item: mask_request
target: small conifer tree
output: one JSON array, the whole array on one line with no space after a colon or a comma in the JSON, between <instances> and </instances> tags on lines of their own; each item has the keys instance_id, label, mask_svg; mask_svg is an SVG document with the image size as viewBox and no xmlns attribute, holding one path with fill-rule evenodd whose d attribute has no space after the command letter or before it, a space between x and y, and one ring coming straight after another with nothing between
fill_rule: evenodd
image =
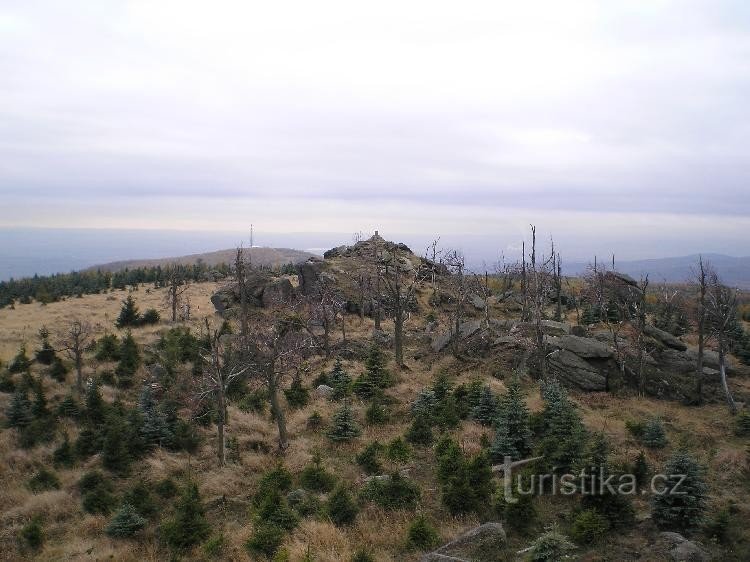
<instances>
[{"instance_id":1,"label":"small conifer tree","mask_svg":"<svg viewBox=\"0 0 750 562\"><path fill-rule=\"evenodd\" d=\"M133 298L132 295L128 295L126 299L122 303L121 309L115 324L117 328L121 328L138 326L140 324L141 316Z\"/></svg>"},{"instance_id":2,"label":"small conifer tree","mask_svg":"<svg viewBox=\"0 0 750 562\"><path fill-rule=\"evenodd\" d=\"M75 463L75 454L67 432L65 432L63 436L63 442L53 451L53 462L56 467L62 467L67 468L72 467Z\"/></svg>"},{"instance_id":3,"label":"small conifer tree","mask_svg":"<svg viewBox=\"0 0 750 562\"><path fill-rule=\"evenodd\" d=\"M133 536L146 525L146 519L142 517L130 503L123 503L123 504L105 529L106 534L114 538L128 538Z\"/></svg>"},{"instance_id":4,"label":"small conifer tree","mask_svg":"<svg viewBox=\"0 0 750 562\"><path fill-rule=\"evenodd\" d=\"M48 376L56 381L61 383L65 382L66 376L69 370L65 364L60 358L56 356L53 360L52 363L47 371Z\"/></svg>"},{"instance_id":5,"label":"small conifer tree","mask_svg":"<svg viewBox=\"0 0 750 562\"><path fill-rule=\"evenodd\" d=\"M13 359L8 367L9 372L13 374L17 373L28 372L31 366L31 362L27 355L26 350L25 344L22 344L17 354Z\"/></svg>"},{"instance_id":6,"label":"small conifer tree","mask_svg":"<svg viewBox=\"0 0 750 562\"><path fill-rule=\"evenodd\" d=\"M352 379L348 373L344 368L339 358L337 359L332 370L328 376L328 381L333 389L332 397L335 401L347 397L351 392Z\"/></svg>"},{"instance_id":7,"label":"small conifer tree","mask_svg":"<svg viewBox=\"0 0 750 562\"><path fill-rule=\"evenodd\" d=\"M529 427L529 413L524 401L518 381L511 382L507 394L501 398L495 423L495 436L490 451L491 459L496 462L503 462L505 455L510 456L513 461L528 457L531 452L531 431Z\"/></svg>"},{"instance_id":8,"label":"small conifer tree","mask_svg":"<svg viewBox=\"0 0 750 562\"><path fill-rule=\"evenodd\" d=\"M359 510L356 504L347 490L344 486L338 486L330 496L325 508L326 514L335 525L340 526L349 525L353 523L357 515Z\"/></svg>"},{"instance_id":9,"label":"small conifer tree","mask_svg":"<svg viewBox=\"0 0 750 562\"><path fill-rule=\"evenodd\" d=\"M657 417L646 422L644 426L642 438L643 444L650 448L664 448L668 443L662 422Z\"/></svg>"},{"instance_id":10,"label":"small conifer tree","mask_svg":"<svg viewBox=\"0 0 750 562\"><path fill-rule=\"evenodd\" d=\"M56 354L49 341L50 332L44 325L39 331L38 335L41 345L40 349L35 351L36 361L43 365L51 365L56 358Z\"/></svg>"},{"instance_id":11,"label":"small conifer tree","mask_svg":"<svg viewBox=\"0 0 750 562\"><path fill-rule=\"evenodd\" d=\"M702 522L707 500L707 486L703 477L703 470L695 459L686 452L678 450L668 461L662 473L667 477L663 489L653 496L652 503L652 518L660 528L681 532L690 532L699 527Z\"/></svg>"},{"instance_id":12,"label":"small conifer tree","mask_svg":"<svg viewBox=\"0 0 750 562\"><path fill-rule=\"evenodd\" d=\"M121 342L120 349L120 358L115 371L118 381L118 385L125 388L129 387L132 383L132 379L141 363L140 351L138 345L130 332L126 333Z\"/></svg>"},{"instance_id":13,"label":"small conifer tree","mask_svg":"<svg viewBox=\"0 0 750 562\"><path fill-rule=\"evenodd\" d=\"M497 412L497 399L489 386L484 386L477 404L472 411L472 418L483 425L492 425L495 419Z\"/></svg>"},{"instance_id":14,"label":"small conifer tree","mask_svg":"<svg viewBox=\"0 0 750 562\"><path fill-rule=\"evenodd\" d=\"M146 447L161 446L171 442L173 436L166 417L159 409L155 399L150 385L146 384L143 388L139 401L138 407L142 415L142 423L140 427L140 433Z\"/></svg>"},{"instance_id":15,"label":"small conifer tree","mask_svg":"<svg viewBox=\"0 0 750 562\"><path fill-rule=\"evenodd\" d=\"M426 446L432 443L433 437L431 421L425 416L421 415L416 417L415 417L405 436L407 441L415 445L421 445Z\"/></svg>"},{"instance_id":16,"label":"small conifer tree","mask_svg":"<svg viewBox=\"0 0 750 562\"><path fill-rule=\"evenodd\" d=\"M31 408L32 408L26 390L19 388L14 394L10 404L6 413L7 420L9 427L23 428L29 425L33 419Z\"/></svg>"},{"instance_id":17,"label":"small conifer tree","mask_svg":"<svg viewBox=\"0 0 750 562\"><path fill-rule=\"evenodd\" d=\"M169 546L177 550L185 549L206 539L210 533L210 528L205 516L198 488L195 482L187 485L182 494L176 503L174 516L163 524L161 528L162 537Z\"/></svg>"},{"instance_id":18,"label":"small conifer tree","mask_svg":"<svg viewBox=\"0 0 750 562\"><path fill-rule=\"evenodd\" d=\"M555 467L559 470L566 470L576 465L582 457L585 445L585 430L581 421L580 415L573 403L571 403L563 387L557 381L551 381L542 384L542 393L545 405L542 415L542 427L543 439L541 445L542 452L545 457L544 461L550 468Z\"/></svg>"},{"instance_id":19,"label":"small conifer tree","mask_svg":"<svg viewBox=\"0 0 750 562\"><path fill-rule=\"evenodd\" d=\"M430 389L422 389L418 394L411 406L411 412L413 417L424 416L430 419L434 416L438 404L438 400L434 391Z\"/></svg>"},{"instance_id":20,"label":"small conifer tree","mask_svg":"<svg viewBox=\"0 0 750 562\"><path fill-rule=\"evenodd\" d=\"M409 527L406 540L407 548L418 550L426 550L436 545L439 539L437 532L424 516L420 515Z\"/></svg>"},{"instance_id":21,"label":"small conifer tree","mask_svg":"<svg viewBox=\"0 0 750 562\"><path fill-rule=\"evenodd\" d=\"M361 431L355 420L353 412L350 406L345 403L334 415L329 429L327 435L331 440L337 442L346 441L359 436Z\"/></svg>"}]
</instances>

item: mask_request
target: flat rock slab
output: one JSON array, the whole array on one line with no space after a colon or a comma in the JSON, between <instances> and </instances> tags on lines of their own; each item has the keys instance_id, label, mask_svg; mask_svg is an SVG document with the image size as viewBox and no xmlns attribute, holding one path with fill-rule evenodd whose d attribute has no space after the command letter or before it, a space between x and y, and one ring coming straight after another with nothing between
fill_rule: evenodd
<instances>
[{"instance_id":1,"label":"flat rock slab","mask_svg":"<svg viewBox=\"0 0 750 562\"><path fill-rule=\"evenodd\" d=\"M560 349L549 355L548 359L549 367L565 384L579 388L588 391L602 391L606 390L606 378L593 366L584 359L570 351L564 349Z\"/></svg>"},{"instance_id":2,"label":"flat rock slab","mask_svg":"<svg viewBox=\"0 0 750 562\"><path fill-rule=\"evenodd\" d=\"M614 352L610 346L593 338L588 338L572 335L563 335L559 336L545 337L546 342L555 347L569 351L583 358L599 358L606 359L612 357Z\"/></svg>"},{"instance_id":3,"label":"flat rock slab","mask_svg":"<svg viewBox=\"0 0 750 562\"><path fill-rule=\"evenodd\" d=\"M687 345L676 337L667 332L648 324L644 326L644 333L649 336L659 341L666 346L679 351L687 351Z\"/></svg>"}]
</instances>

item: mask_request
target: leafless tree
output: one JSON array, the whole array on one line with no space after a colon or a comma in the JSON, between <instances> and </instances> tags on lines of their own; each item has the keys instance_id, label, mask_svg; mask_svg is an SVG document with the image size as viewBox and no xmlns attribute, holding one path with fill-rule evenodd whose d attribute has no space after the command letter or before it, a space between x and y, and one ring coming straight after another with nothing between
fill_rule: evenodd
<instances>
[{"instance_id":1,"label":"leafless tree","mask_svg":"<svg viewBox=\"0 0 750 562\"><path fill-rule=\"evenodd\" d=\"M541 378L546 379L546 353L542 323L547 298L553 284L556 259L553 242L550 254L546 256L537 254L536 237L536 229L535 225L530 225L532 238L532 245L528 265L524 264L524 272L526 292L531 301L531 315L534 327L535 341Z\"/></svg>"},{"instance_id":2,"label":"leafless tree","mask_svg":"<svg viewBox=\"0 0 750 562\"><path fill-rule=\"evenodd\" d=\"M641 396L645 395L645 373L644 368L646 349L644 336L645 334L647 318L647 298L649 282L649 278L646 274L640 281L636 291L630 291L630 294L634 297L624 311L628 316L635 331L635 339L637 354L637 370L639 385L639 392Z\"/></svg>"},{"instance_id":3,"label":"leafless tree","mask_svg":"<svg viewBox=\"0 0 750 562\"><path fill-rule=\"evenodd\" d=\"M373 305L374 326L375 330L381 330L381 265L382 257L380 240L382 240L377 231L371 239L373 243L373 255L372 260L375 281Z\"/></svg>"},{"instance_id":4,"label":"leafless tree","mask_svg":"<svg viewBox=\"0 0 750 562\"><path fill-rule=\"evenodd\" d=\"M475 273L473 277L474 282L473 287L477 294L482 299L483 307L482 311L483 315L483 322L485 327L490 325L490 311L489 300L492 295L492 291L490 285L489 273L485 270L484 274L482 275Z\"/></svg>"},{"instance_id":5,"label":"leafless tree","mask_svg":"<svg viewBox=\"0 0 750 562\"><path fill-rule=\"evenodd\" d=\"M247 290L247 273L248 265L245 260L243 246L237 248L234 267L236 280L240 299L240 334L243 340L246 342L248 335L249 308Z\"/></svg>"},{"instance_id":6,"label":"leafless tree","mask_svg":"<svg viewBox=\"0 0 750 562\"><path fill-rule=\"evenodd\" d=\"M210 352L202 355L204 365L203 372L202 385L199 395L199 402L209 402L214 405L216 412L217 439L218 443L217 453L220 466L226 466L226 446L225 427L227 423L227 391L232 383L248 371L250 365L243 361L238 349L233 349L231 343L231 336L227 335L221 336L219 330L211 329L207 317L204 323L210 340Z\"/></svg>"},{"instance_id":7,"label":"leafless tree","mask_svg":"<svg viewBox=\"0 0 750 562\"><path fill-rule=\"evenodd\" d=\"M460 329L465 313L465 309L469 294L469 278L466 273L465 257L459 250L451 250L444 253L443 262L450 274L446 281L449 289L448 293L453 306L450 311L450 330L454 354L458 351Z\"/></svg>"},{"instance_id":8,"label":"leafless tree","mask_svg":"<svg viewBox=\"0 0 750 562\"><path fill-rule=\"evenodd\" d=\"M555 314L554 319L558 322L562 320L562 286L561 263L561 258L558 252L556 255L556 263L553 264L554 273L553 274L553 284L555 292L556 302ZM554 254L554 245L552 250Z\"/></svg>"},{"instance_id":9,"label":"leafless tree","mask_svg":"<svg viewBox=\"0 0 750 562\"><path fill-rule=\"evenodd\" d=\"M73 319L67 330L60 339L59 347L66 352L67 356L74 362L76 370L76 388L79 394L83 394L83 356L86 348L88 347L92 340L93 331L90 323L77 319Z\"/></svg>"},{"instance_id":10,"label":"leafless tree","mask_svg":"<svg viewBox=\"0 0 750 562\"><path fill-rule=\"evenodd\" d=\"M399 255L399 251L395 248L382 263L382 273L377 277L382 278L388 298L389 308L394 320L394 352L396 361L399 366L405 366L403 355L404 333L404 325L407 313L415 297L417 286L428 277L429 273L423 266L423 260L417 258L417 263L413 263L405 256Z\"/></svg>"},{"instance_id":11,"label":"leafless tree","mask_svg":"<svg viewBox=\"0 0 750 562\"><path fill-rule=\"evenodd\" d=\"M265 386L273 415L277 425L279 450L283 453L288 447L288 435L285 414L282 407L279 394L283 386L284 378L296 371L303 358L316 347L308 327L309 319L304 317L299 306L293 302L280 302L269 305L270 311L260 312L253 320L250 331L248 357L251 379Z\"/></svg>"},{"instance_id":12,"label":"leafless tree","mask_svg":"<svg viewBox=\"0 0 750 562\"><path fill-rule=\"evenodd\" d=\"M712 336L716 339L719 356L719 366L721 381L727 403L732 414L737 414L737 408L728 385L726 369L726 357L731 348L731 332L737 319L737 291L723 284L715 270L709 269L707 291L705 296L706 306L706 317L710 326Z\"/></svg>"},{"instance_id":13,"label":"leafless tree","mask_svg":"<svg viewBox=\"0 0 750 562\"><path fill-rule=\"evenodd\" d=\"M165 296L165 303L171 311L171 321L176 323L177 317L177 312L183 302L183 296L188 288L187 283L183 277L179 268L177 265L172 265L167 271L167 292Z\"/></svg>"},{"instance_id":14,"label":"leafless tree","mask_svg":"<svg viewBox=\"0 0 750 562\"><path fill-rule=\"evenodd\" d=\"M693 273L693 282L696 287L697 296L694 309L696 323L698 336L698 346L696 370L695 400L697 404L701 404L703 400L702 393L704 360L706 333L706 316L708 284L709 271L712 271L710 264L703 261L700 255L697 268Z\"/></svg>"},{"instance_id":15,"label":"leafless tree","mask_svg":"<svg viewBox=\"0 0 750 562\"><path fill-rule=\"evenodd\" d=\"M344 313L345 301L337 289L334 280L323 273L318 279L313 290L308 299L310 306L313 320L319 324L323 329L323 349L326 358L330 357L331 345L331 333L335 326L337 318L340 313L342 322L344 321ZM343 328L344 337L345 339L345 326Z\"/></svg>"}]
</instances>

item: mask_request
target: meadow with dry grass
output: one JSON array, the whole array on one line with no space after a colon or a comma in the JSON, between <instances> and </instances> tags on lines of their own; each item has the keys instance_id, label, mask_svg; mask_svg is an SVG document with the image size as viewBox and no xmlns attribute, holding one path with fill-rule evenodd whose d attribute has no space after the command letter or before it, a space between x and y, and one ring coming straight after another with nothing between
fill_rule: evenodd
<instances>
[{"instance_id":1,"label":"meadow with dry grass","mask_svg":"<svg viewBox=\"0 0 750 562\"><path fill-rule=\"evenodd\" d=\"M409 406L420 390L431 385L438 373L446 373L454 385L480 378L499 394L505 392L507 381L498 376L491 361L463 361L449 354L407 360L407 370L388 365L397 382L386 393L395 400L390 423L370 426L364 423L365 402L354 399L351 403L363 434L347 443L336 444L307 424L314 411L320 414L325 426L340 405L311 391L311 403L295 411L287 408L290 445L284 456L276 452L276 427L267 415L244 411L230 403L227 434L238 442L238 457L224 467L217 465L215 428L200 428L201 444L195 455L158 448L133 467L126 478L112 478L116 495L137 479L154 483L169 477L178 482L197 482L213 537L224 537L218 558L228 560L253 559L245 544L254 531L250 507L261 475L281 462L295 476L319 453L327 470L354 493L363 486L366 477L355 459L364 446L376 440L383 444L404 435L410 425ZM83 473L100 465L97 454L70 468L56 469L61 488L34 494L26 484L40 466L49 466L63 431L74 441L79 430L74 422L63 420L53 441L27 449L19 448L15 429L0 430L0 560L164 560L173 555L159 539L159 521L172 511L172 501L165 501L151 523L134 539L113 539L103 533L110 517L84 513L77 484ZM612 463L627 467L643 448L625 427L628 421L659 417L664 421L669 444L665 449L645 450L649 464L656 470L679 447L688 448L707 469L711 513L732 503L736 521L750 521L747 440L733 434L733 422L722 403L689 408L678 403L629 395L615 396L608 393L573 393L587 430L605 434L611 444ZM406 549L406 531L419 513L427 517L443 543L481 522L475 515L452 517L442 504L435 472L435 457L430 447L412 447L413 457L400 467L385 461L385 470L399 469L418 485L422 495L417 509L389 511L366 502L352 526L338 527L324 516L303 518L282 543L288 560L348 561L363 547L379 562L420 559L421 552ZM63 332L73 318L83 318L96 327L97 337L117 330L112 326L127 292L118 291L42 305L35 303L0 310L0 359L6 366L23 343L32 353L38 330L45 325L54 336ZM649 519L648 497L636 497L636 526L608 535L606 542L578 548L581 560L663 559L649 549L658 532ZM218 286L214 282L189 285L193 316L188 325L198 334L206 317L218 324L209 298ZM538 531L550 524L565 525L574 504L570 498L549 497L536 500ZM467 455L482 451L493 430L467 420L453 433ZM35 517L43 521L44 544L37 552L20 546L19 531ZM132 293L141 310L153 307L165 314L164 289L142 286ZM159 324L131 330L143 350L155 345L159 335L173 325L163 320ZM70 391L74 374L61 383L45 377L43 383L48 402L53 409ZM373 320L347 316L347 337L354 341L369 341ZM315 376L332 369L334 360L313 355L306 366L303 383L309 388ZM536 381L522 379L528 407L534 414L544 408ZM101 392L108 403L116 398L132 405L138 400L138 387L123 392L105 384ZM534 536L508 532L508 559L524 558L514 553L527 547ZM418 341L426 320L415 314L406 325L412 346ZM112 365L100 364L87 355L85 376L95 378ZM342 364L354 378L365 369L360 359L345 359ZM187 559L210 559L200 545L180 554ZM718 557L734 560L731 547L707 544ZM12 394L0 393L0 411L7 411ZM740 523L736 531L745 542L750 529ZM744 392L750 391L749 380L732 380ZM145 367L140 367L140 379L147 379ZM35 365L31 373L39 376L42 370ZM392 330L392 323L385 321L384 330Z\"/></svg>"}]
</instances>

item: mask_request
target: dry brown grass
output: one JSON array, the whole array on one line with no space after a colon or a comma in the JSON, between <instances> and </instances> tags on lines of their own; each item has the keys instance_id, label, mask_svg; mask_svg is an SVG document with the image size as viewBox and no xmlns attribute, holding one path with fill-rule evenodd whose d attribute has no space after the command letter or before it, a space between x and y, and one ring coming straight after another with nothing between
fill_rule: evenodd
<instances>
[{"instance_id":1,"label":"dry brown grass","mask_svg":"<svg viewBox=\"0 0 750 562\"><path fill-rule=\"evenodd\" d=\"M48 540L37 558L41 560L164 560L168 555L160 545L152 524L138 541L114 541L103 533L107 518L83 514L75 484L86 469L98 466L96 457L73 469L57 471L63 485L60 490L33 495L24 484L40 464L49 464L56 442L27 451L16 448L15 431L3 430L0 435L0 559L19 559L16 537L19 529L35 515L42 515ZM646 451L650 465L658 468L677 447L686 446L709 468L712 506L721 506L733 497L742 504L743 514L747 517L748 489L742 482L747 466L746 443L732 435L732 423L721 403L692 408L665 401L594 393L574 395L588 429L603 432L611 439L614 462L623 465L632 462L642 447L628 432L624 422L658 416L664 420L670 444L664 451ZM240 463L218 468L215 456L215 436L213 428L201 429L205 441L195 456L158 450L134 467L132 478L142 477L154 482L170 475L179 481L189 476L198 482L214 533L223 533L227 542L221 557L233 560L250 559L243 545L254 529L248 508L260 476L282 459L275 453L276 429L269 416L243 412L231 406L228 436L237 436L241 447ZM306 420L317 410L327 423L339 405L311 392L311 404L299 410L287 412L291 446L282 461L293 474L298 474L318 450L326 467L355 492L365 477L355 460L357 454L374 439L384 443L404 434L409 424L408 410L410 401L441 372L448 373L455 384L481 378L497 392L505 392L505 382L491 376L492 368L486 361L462 362L447 354L416 361L407 353L408 370L398 370L390 364L399 381L387 393L398 400L394 422L383 426L367 426L364 422L365 404L354 398L351 403L364 434L346 444L332 444L322 431L309 431ZM368 547L381 562L417 559L419 554L404 552L405 533L416 513L385 511L367 504L353 526L339 529L323 518L306 520L284 541L292 561L301 560L309 548L316 561L348 560L357 548ZM25 340L32 352L37 330L45 323L53 332L62 330L72 317L81 316L110 330L126 292L110 295L93 295L48 305L18 305L15 310L0 310L0 357L7 362ZM452 518L442 506L434 469L434 455L429 448L415 448L412 460L404 467L423 491L419 511L429 517L444 541L477 523L475 518ZM195 322L214 312L208 298L217 285L209 283L190 286ZM479 452L482 438L492 430L467 421L456 435L466 453ZM163 291L139 289L134 295L141 310L152 307L163 310ZM560 521L560 515L571 508L564 501L538 502L543 522ZM368 340L373 321L347 318L347 333L351 339ZM642 549L647 560L646 537L635 531L615 539L618 548ZM140 344L152 344L168 322L159 325L132 331ZM524 381L528 408L538 412L543 406L536 382ZM424 319L414 316L407 324L411 348L417 348L424 329ZM308 386L319 372L332 369L333 361L313 357L305 382ZM64 385L46 379L44 383L53 404L68 391L72 378ZM343 361L353 378L364 370L360 361ZM510 534L512 547L526 547L529 539ZM250 444L263 443L272 450L268 455L250 450ZM637 498L636 507L640 514L648 513L647 501ZM750 381L733 379L732 383L747 391ZM105 386L102 393L110 401L115 389ZM0 408L7 406L8 396L0 393ZM65 422L69 434L75 438L75 425ZM160 517L169 515L169 503L164 504ZM133 402L136 390L122 397ZM607 548L590 551L605 556ZM393 329L390 322L382 323L386 330ZM198 548L189 557L200 558Z\"/></svg>"}]
</instances>

